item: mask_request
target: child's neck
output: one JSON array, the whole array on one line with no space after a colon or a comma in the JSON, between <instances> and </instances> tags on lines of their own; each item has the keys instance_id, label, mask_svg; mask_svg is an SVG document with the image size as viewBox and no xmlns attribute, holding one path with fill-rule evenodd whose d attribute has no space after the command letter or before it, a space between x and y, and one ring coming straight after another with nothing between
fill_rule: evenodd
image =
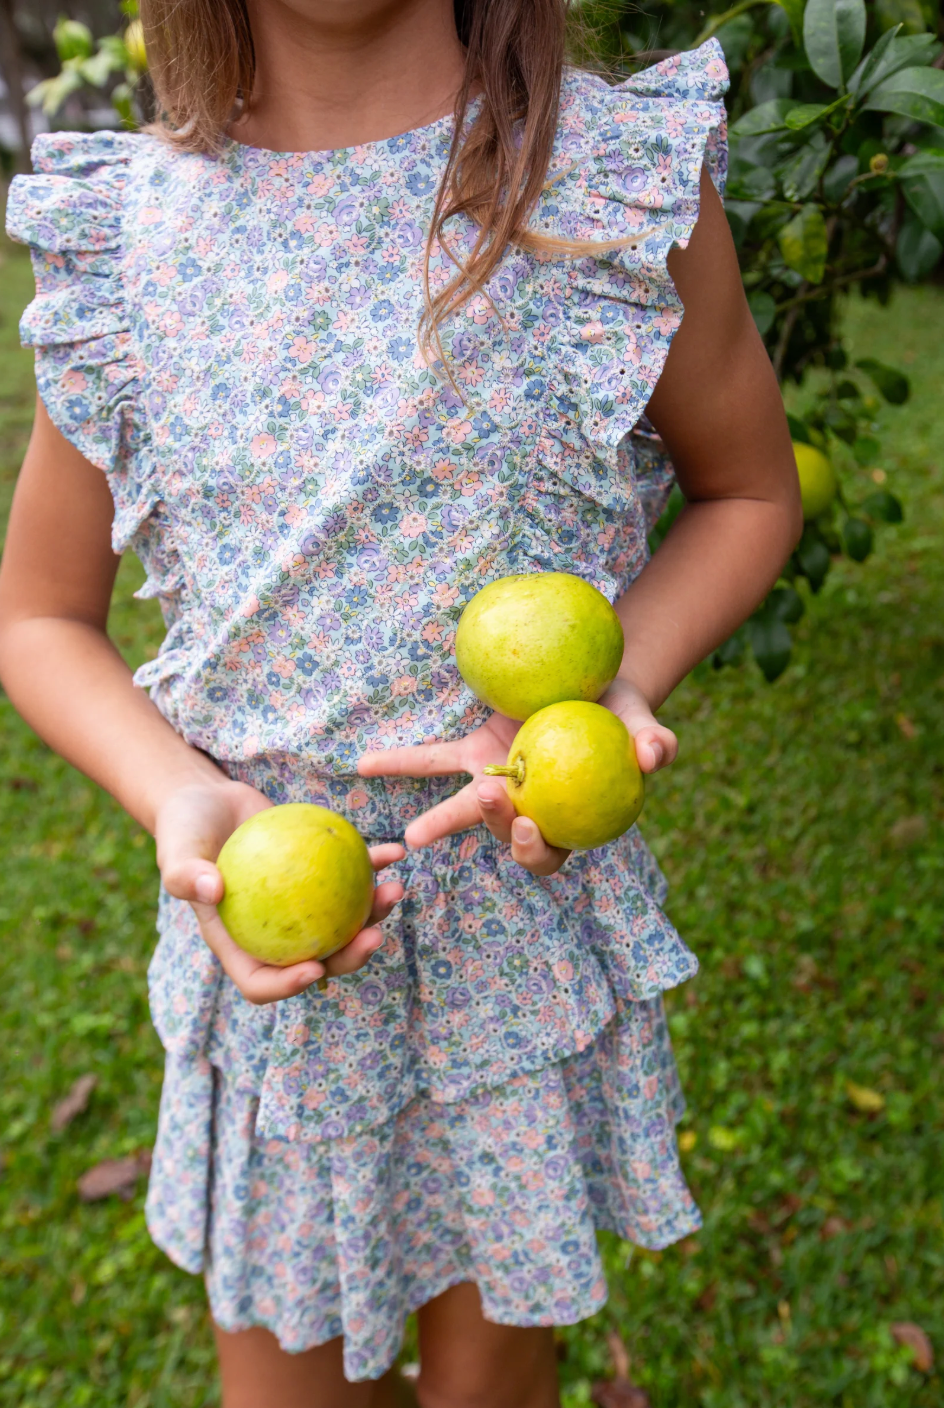
<instances>
[{"instance_id":1,"label":"child's neck","mask_svg":"<svg viewBox=\"0 0 944 1408\"><path fill-rule=\"evenodd\" d=\"M452 0L248 0L257 67L251 111L231 127L230 134L240 142L277 151L329 150L378 140L431 123L451 110L464 73L464 52L456 34Z\"/></svg>"}]
</instances>

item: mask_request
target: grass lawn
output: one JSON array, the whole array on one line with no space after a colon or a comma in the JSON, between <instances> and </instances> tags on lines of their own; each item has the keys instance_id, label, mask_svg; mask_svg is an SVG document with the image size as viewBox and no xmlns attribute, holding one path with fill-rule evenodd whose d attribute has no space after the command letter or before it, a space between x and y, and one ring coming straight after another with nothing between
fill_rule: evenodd
<instances>
[{"instance_id":1,"label":"grass lawn","mask_svg":"<svg viewBox=\"0 0 944 1408\"><path fill-rule=\"evenodd\" d=\"M706 1218L702 1234L660 1255L607 1239L612 1296L604 1313L560 1336L566 1408L590 1403L590 1382L608 1369L607 1333L618 1330L655 1408L866 1407L940 1404L941 1373L920 1374L889 1331L893 1322L916 1321L944 1357L943 1132L938 1080L943 1046L941 913L944 906L944 696L944 425L937 408L944 375L944 290L903 292L889 310L853 302L846 321L850 349L906 366L915 387L910 407L876 412L889 484L905 502L906 524L880 532L877 555L862 567L841 563L799 627L795 663L774 687L752 667L688 680L664 712L683 740L679 764L652 787L644 824L672 883L671 914L703 961L699 978L669 998L672 1030L691 1108L682 1129L686 1168ZM94 1163L148 1147L154 1135L162 1056L148 1020L145 985L157 884L151 842L97 789L49 752L0 698L0 830L4 859L0 904L0 1050L0 1404L18 1408L184 1408L217 1402L202 1288L151 1247L143 1222L143 1184L132 1201L78 1202L75 1180ZM29 429L32 361L17 348L16 319L32 288L27 259L5 247L0 275L0 484L4 513ZM154 652L161 635L154 604L132 602L138 564L123 563L112 630L132 662ZM85 1072L98 1077L89 1109L60 1134L50 1129L51 1108ZM881 1094L882 1111L862 1114L849 1097L847 1081ZM866 471L855 471L857 491L873 487Z\"/></svg>"}]
</instances>

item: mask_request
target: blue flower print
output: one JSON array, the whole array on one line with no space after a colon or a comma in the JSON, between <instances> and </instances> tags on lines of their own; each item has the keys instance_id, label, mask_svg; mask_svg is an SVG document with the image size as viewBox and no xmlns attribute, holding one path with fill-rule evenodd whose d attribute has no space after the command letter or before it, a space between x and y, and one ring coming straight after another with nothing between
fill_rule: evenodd
<instances>
[{"instance_id":1,"label":"blue flower print","mask_svg":"<svg viewBox=\"0 0 944 1408\"><path fill-rule=\"evenodd\" d=\"M314 656L309 652L304 652L297 657L295 662L299 670L305 675L309 677L313 675L318 669L318 663Z\"/></svg>"},{"instance_id":2,"label":"blue flower print","mask_svg":"<svg viewBox=\"0 0 944 1408\"><path fill-rule=\"evenodd\" d=\"M377 506L372 512L371 516L373 520L384 525L390 524L398 518L399 512L395 504L385 503Z\"/></svg>"},{"instance_id":3,"label":"blue flower print","mask_svg":"<svg viewBox=\"0 0 944 1408\"><path fill-rule=\"evenodd\" d=\"M178 275L184 283L189 282L198 277L201 272L201 267L197 260L192 256L187 255L177 267Z\"/></svg>"},{"instance_id":4,"label":"blue flower print","mask_svg":"<svg viewBox=\"0 0 944 1408\"><path fill-rule=\"evenodd\" d=\"M353 610L361 610L367 607L371 600L371 594L367 587L363 585L356 585L348 589L344 594L344 599Z\"/></svg>"},{"instance_id":5,"label":"blue flower print","mask_svg":"<svg viewBox=\"0 0 944 1408\"><path fill-rule=\"evenodd\" d=\"M418 196L424 196L432 193L436 185L434 178L427 172L418 171L407 175L407 187L411 194Z\"/></svg>"},{"instance_id":6,"label":"blue flower print","mask_svg":"<svg viewBox=\"0 0 944 1408\"><path fill-rule=\"evenodd\" d=\"M411 358L416 345L413 340L403 337L395 337L390 344L390 353L396 360L401 361Z\"/></svg>"},{"instance_id":7,"label":"blue flower print","mask_svg":"<svg viewBox=\"0 0 944 1408\"><path fill-rule=\"evenodd\" d=\"M373 304L372 317L375 322L387 321L394 314L394 307L392 303L389 299L382 299Z\"/></svg>"}]
</instances>

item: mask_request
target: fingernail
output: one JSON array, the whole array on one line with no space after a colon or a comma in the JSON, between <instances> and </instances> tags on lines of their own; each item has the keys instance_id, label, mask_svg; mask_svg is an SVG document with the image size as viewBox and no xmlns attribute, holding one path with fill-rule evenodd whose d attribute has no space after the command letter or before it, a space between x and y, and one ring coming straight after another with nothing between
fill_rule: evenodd
<instances>
[{"instance_id":1,"label":"fingernail","mask_svg":"<svg viewBox=\"0 0 944 1408\"><path fill-rule=\"evenodd\" d=\"M484 809L494 809L496 805L494 798L477 794L480 806Z\"/></svg>"},{"instance_id":2,"label":"fingernail","mask_svg":"<svg viewBox=\"0 0 944 1408\"><path fill-rule=\"evenodd\" d=\"M513 838L518 842L523 844L533 840L533 826L531 822L527 820L518 818L513 824L512 829Z\"/></svg>"},{"instance_id":3,"label":"fingernail","mask_svg":"<svg viewBox=\"0 0 944 1408\"><path fill-rule=\"evenodd\" d=\"M660 766L664 757L664 751L661 743L653 740L650 745L653 753L654 763L656 767Z\"/></svg>"},{"instance_id":4,"label":"fingernail","mask_svg":"<svg viewBox=\"0 0 944 1408\"><path fill-rule=\"evenodd\" d=\"M215 902L216 892L217 888L214 878L205 874L199 876L195 883L195 893L197 900L204 903L211 904Z\"/></svg>"}]
</instances>

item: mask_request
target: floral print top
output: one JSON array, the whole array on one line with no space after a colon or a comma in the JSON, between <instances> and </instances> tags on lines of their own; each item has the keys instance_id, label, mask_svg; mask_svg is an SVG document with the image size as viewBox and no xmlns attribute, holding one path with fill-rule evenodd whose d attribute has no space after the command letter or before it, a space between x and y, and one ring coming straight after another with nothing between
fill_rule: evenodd
<instances>
[{"instance_id":1,"label":"floral print top","mask_svg":"<svg viewBox=\"0 0 944 1408\"><path fill-rule=\"evenodd\" d=\"M668 476L648 443L631 437L662 368L682 311L665 263L673 244L685 245L698 215L701 164L722 183L725 70L720 45L712 41L613 87L585 72L566 73L549 184L532 221L538 232L601 241L600 257L572 260L509 249L485 296L475 296L441 331L452 380L419 352L425 234L452 133L451 118L393 138L335 152L279 153L229 142L215 155L181 154L150 135L107 132L42 136L35 151L38 174L13 181L8 216L10 233L33 246L38 293L22 319L23 340L36 348L39 390L56 425L108 477L115 504L113 547L134 549L148 570L142 594L159 597L169 629L159 655L135 676L185 739L225 763L300 761L326 775L350 775L365 748L462 734L485 716L455 669L452 642L462 605L487 581L513 571L564 570L580 573L614 600L646 560L644 501L656 509ZM476 231L456 218L448 235L457 252L470 246ZM449 278L453 265L436 249L430 274L434 288Z\"/></svg>"}]
</instances>

